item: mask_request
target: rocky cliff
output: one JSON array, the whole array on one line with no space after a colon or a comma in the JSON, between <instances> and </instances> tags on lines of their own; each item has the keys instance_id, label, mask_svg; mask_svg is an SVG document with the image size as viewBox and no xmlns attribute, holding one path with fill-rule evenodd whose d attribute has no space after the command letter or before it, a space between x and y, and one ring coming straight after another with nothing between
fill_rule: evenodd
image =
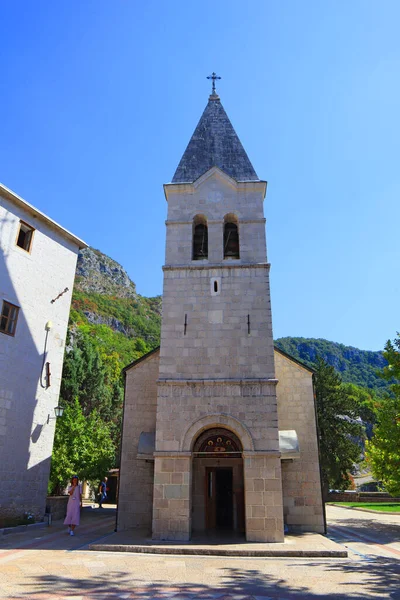
<instances>
[{"instance_id":1,"label":"rocky cliff","mask_svg":"<svg viewBox=\"0 0 400 600\"><path fill-rule=\"evenodd\" d=\"M117 297L136 298L136 286L131 280L123 267L115 261L99 251L92 248L87 248L79 252L76 271L76 276L75 287L81 291L107 295L116 295Z\"/></svg>"},{"instance_id":2,"label":"rocky cliff","mask_svg":"<svg viewBox=\"0 0 400 600\"><path fill-rule=\"evenodd\" d=\"M161 317L161 297L147 298L137 293L135 284L121 265L99 251L92 248L88 248L79 252L70 318L70 327L74 328L78 327L83 328L93 336L101 337L106 354L116 350L122 367L141 353L153 348L159 344Z\"/></svg>"}]
</instances>

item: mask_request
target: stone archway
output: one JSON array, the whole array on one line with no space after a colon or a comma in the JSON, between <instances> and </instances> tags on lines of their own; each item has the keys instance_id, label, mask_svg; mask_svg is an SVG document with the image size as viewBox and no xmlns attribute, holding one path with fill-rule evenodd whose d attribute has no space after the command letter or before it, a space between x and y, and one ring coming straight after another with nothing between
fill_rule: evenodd
<instances>
[{"instance_id":1,"label":"stone archway","mask_svg":"<svg viewBox=\"0 0 400 600\"><path fill-rule=\"evenodd\" d=\"M252 437L246 426L237 419L229 415L221 414L210 414L196 420L188 429L184 435L181 442L181 452L191 452L193 449L195 441L202 432L213 427L221 427L230 431L237 435L241 443L243 452L254 451L254 445Z\"/></svg>"},{"instance_id":2,"label":"stone archway","mask_svg":"<svg viewBox=\"0 0 400 600\"><path fill-rule=\"evenodd\" d=\"M242 452L243 448L242 442L237 435L227 428L219 426L214 426L206 429L202 429L193 442L192 449L192 532L214 534L219 536L233 533L237 535L245 533L244 498L244 480Z\"/></svg>"}]
</instances>

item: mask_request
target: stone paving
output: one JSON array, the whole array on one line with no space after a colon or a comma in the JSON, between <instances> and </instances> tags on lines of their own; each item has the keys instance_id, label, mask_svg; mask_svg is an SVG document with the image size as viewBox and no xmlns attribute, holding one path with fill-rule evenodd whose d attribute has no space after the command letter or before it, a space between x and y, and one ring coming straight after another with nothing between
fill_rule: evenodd
<instances>
[{"instance_id":1,"label":"stone paving","mask_svg":"<svg viewBox=\"0 0 400 600\"><path fill-rule=\"evenodd\" d=\"M400 556L392 552L398 548L399 521L385 516L377 529L381 543L372 543L374 522L370 515L362 519L359 512L352 521L352 511L332 510L328 507L335 529L340 531L338 542L349 549L349 558L276 558L146 555L130 553L100 552L87 550L90 544L113 536L115 512L108 509L102 511L85 509L81 525L75 537L68 537L61 523L55 523L53 527L0 537L0 599L5 600L114 600L124 598L134 600L270 600L345 600L365 600L374 599L400 600ZM354 538L349 526L362 528L358 532L367 539L362 542Z\"/></svg>"},{"instance_id":2,"label":"stone paving","mask_svg":"<svg viewBox=\"0 0 400 600\"><path fill-rule=\"evenodd\" d=\"M130 530L115 533L96 543L90 544L89 548L95 551L130 552L152 554L190 555L244 557L300 557L319 558L323 557L336 558L347 558L347 550L328 538L320 534L306 533L295 535L285 535L285 543L257 543L247 542L243 539L225 539L223 543L219 540L212 537L193 536L190 542L163 542L151 540L144 532Z\"/></svg>"}]
</instances>

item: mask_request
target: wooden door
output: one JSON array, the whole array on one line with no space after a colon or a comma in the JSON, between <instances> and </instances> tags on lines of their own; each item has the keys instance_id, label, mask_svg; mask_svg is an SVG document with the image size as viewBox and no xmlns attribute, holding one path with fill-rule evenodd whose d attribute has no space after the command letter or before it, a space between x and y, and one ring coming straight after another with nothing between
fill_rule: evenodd
<instances>
[{"instance_id":1,"label":"wooden door","mask_svg":"<svg viewBox=\"0 0 400 600\"><path fill-rule=\"evenodd\" d=\"M205 492L206 496L205 502L206 514L206 530L225 529L233 529L234 522L233 509L233 472L232 467L206 467L206 488Z\"/></svg>"}]
</instances>

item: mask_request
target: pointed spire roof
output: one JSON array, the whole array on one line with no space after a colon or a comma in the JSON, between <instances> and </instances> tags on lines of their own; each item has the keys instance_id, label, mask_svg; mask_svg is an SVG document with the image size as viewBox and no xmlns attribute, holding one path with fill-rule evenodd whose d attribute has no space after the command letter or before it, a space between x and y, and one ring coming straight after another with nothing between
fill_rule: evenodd
<instances>
[{"instance_id":1,"label":"pointed spire roof","mask_svg":"<svg viewBox=\"0 0 400 600\"><path fill-rule=\"evenodd\" d=\"M210 96L207 105L184 153L172 180L172 183L192 183L211 168L215 166L237 181L253 181L259 179L228 117L217 94L213 92Z\"/></svg>"}]
</instances>

